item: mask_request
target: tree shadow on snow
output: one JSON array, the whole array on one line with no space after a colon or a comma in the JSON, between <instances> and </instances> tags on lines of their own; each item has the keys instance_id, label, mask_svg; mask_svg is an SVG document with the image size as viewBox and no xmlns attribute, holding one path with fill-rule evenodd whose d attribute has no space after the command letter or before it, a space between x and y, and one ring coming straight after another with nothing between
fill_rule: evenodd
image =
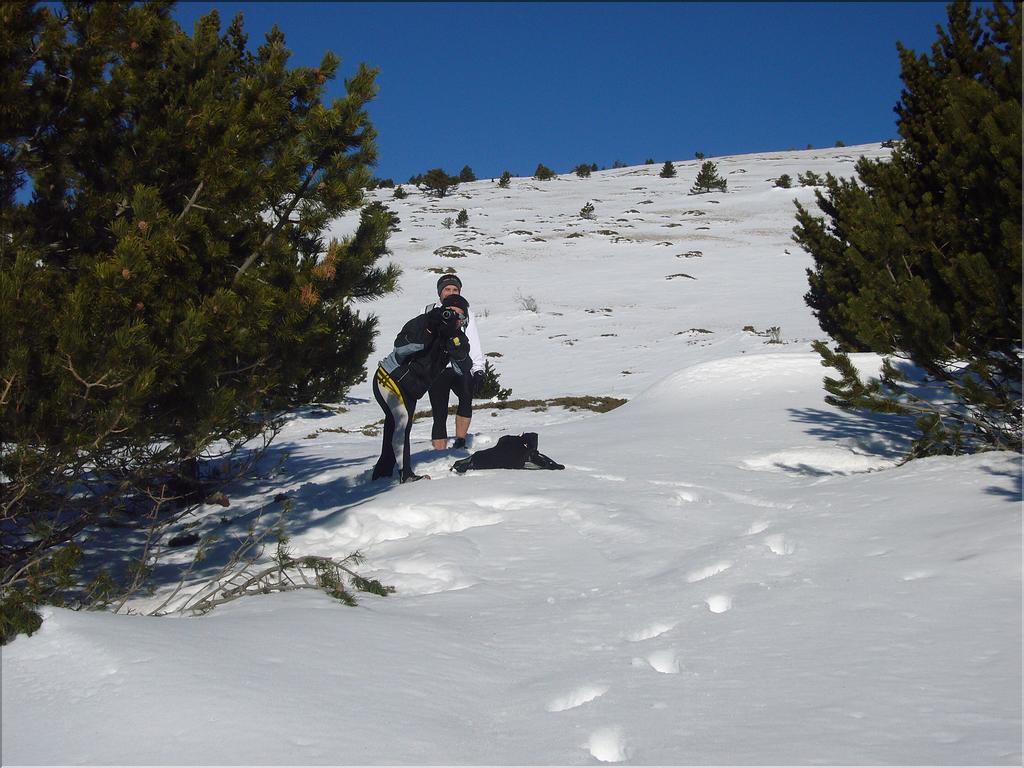
<instances>
[{"instance_id":1,"label":"tree shadow on snow","mask_svg":"<svg viewBox=\"0 0 1024 768\"><path fill-rule=\"evenodd\" d=\"M1020 504L1024 499L1024 469L1021 465L1021 456L1016 456L1016 471L1007 471L991 466L983 468L987 473L996 477L1009 478L1009 485L985 487L985 492L992 495L1001 496L1016 504Z\"/></svg>"},{"instance_id":2,"label":"tree shadow on snow","mask_svg":"<svg viewBox=\"0 0 1024 768\"><path fill-rule=\"evenodd\" d=\"M912 443L920 434L915 417L895 414L877 414L869 412L847 412L837 409L788 409L794 420L808 425L807 434L835 443L853 444L860 452L888 459L902 459L909 453ZM1010 483L986 487L986 493L1004 497L1008 500L1018 504L1024 501L1024 468L1017 456L1017 469L1008 471L992 466L984 467L984 471L994 476L1008 479ZM826 476L834 473L806 465L778 465L785 470L815 476Z\"/></svg>"},{"instance_id":3,"label":"tree shadow on snow","mask_svg":"<svg viewBox=\"0 0 1024 768\"><path fill-rule=\"evenodd\" d=\"M396 486L397 480L370 481L371 469L378 456L376 444L372 455L357 445L348 457L295 455L287 445L269 447L248 475L222 489L232 503L226 507L209 502L190 512L149 542L149 553L160 552L146 583L159 594L166 594L183 580L194 586L182 590L182 596L214 578L253 534L262 535L263 560L273 555L278 544L278 526L290 537L296 537L320 527L337 528L348 512ZM149 532L146 528L109 527L96 530L83 549L90 575L102 567L123 584L146 548ZM301 551L296 547L290 547L294 556L313 555L344 558L352 551ZM201 543L204 548L202 559L195 561ZM351 469L362 466L365 470L352 474ZM179 546L169 546L174 539L182 541ZM134 597L146 596L141 589Z\"/></svg>"},{"instance_id":4,"label":"tree shadow on snow","mask_svg":"<svg viewBox=\"0 0 1024 768\"><path fill-rule=\"evenodd\" d=\"M230 506L206 503L177 521L148 543L150 554L160 551L145 584L164 596L183 581L191 586L182 590L179 598L217 577L254 532L262 535L262 562L276 553L279 527L292 539L322 528L328 532L342 526L349 512L398 487L397 471L393 478L371 481L372 469L379 454L380 442L352 444L344 456L326 456L295 450L294 444L270 445L246 476L222 488ZM149 532L146 528L113 525L95 530L84 546L89 576L102 567L124 584L146 547ZM292 556L312 555L345 558L352 551L332 551L329 532L323 545L289 546ZM453 462L461 456L439 453L429 448L413 453L414 467L448 457ZM200 545L204 548L202 559L195 561ZM147 593L140 589L132 598L144 597ZM171 540L179 540L179 545L170 546Z\"/></svg>"},{"instance_id":5,"label":"tree shadow on snow","mask_svg":"<svg viewBox=\"0 0 1024 768\"><path fill-rule=\"evenodd\" d=\"M863 453L895 460L906 456L919 432L913 417L891 414L879 414L867 412L850 413L837 409L803 408L789 408L789 412L794 421L807 425L805 433L829 442L851 444Z\"/></svg>"}]
</instances>

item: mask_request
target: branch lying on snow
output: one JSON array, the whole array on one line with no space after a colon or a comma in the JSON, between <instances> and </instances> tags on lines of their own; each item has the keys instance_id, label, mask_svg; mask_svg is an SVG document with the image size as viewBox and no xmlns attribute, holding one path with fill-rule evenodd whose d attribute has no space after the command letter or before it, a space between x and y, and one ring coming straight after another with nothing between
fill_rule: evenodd
<instances>
[{"instance_id":1,"label":"branch lying on snow","mask_svg":"<svg viewBox=\"0 0 1024 768\"><path fill-rule=\"evenodd\" d=\"M245 596L311 589L323 591L349 605L356 605L356 600L345 585L345 576L350 576L352 586L357 590L370 592L383 596L394 592L394 588L363 577L344 564L350 562L355 564L362 560L359 552L340 559L320 556L286 557L261 570L243 568L222 582L218 582L196 599L188 602L179 610L199 614L207 613L215 607Z\"/></svg>"},{"instance_id":2,"label":"branch lying on snow","mask_svg":"<svg viewBox=\"0 0 1024 768\"><path fill-rule=\"evenodd\" d=\"M253 524L246 538L236 549L219 573L200 587L175 608L167 610L181 590L197 563L203 560L210 540L204 540L176 588L151 615L165 615L169 613L188 613L202 615L225 603L247 596L311 589L319 590L351 606L356 605L356 599L345 585L347 580L353 589L383 596L393 593L395 589L376 580L363 577L348 566L361 564L364 556L358 551L341 558L311 555L295 557L288 551L286 537L279 538L275 555L270 563L258 563L265 549L265 539L270 532L281 530L277 528L257 533Z\"/></svg>"}]
</instances>

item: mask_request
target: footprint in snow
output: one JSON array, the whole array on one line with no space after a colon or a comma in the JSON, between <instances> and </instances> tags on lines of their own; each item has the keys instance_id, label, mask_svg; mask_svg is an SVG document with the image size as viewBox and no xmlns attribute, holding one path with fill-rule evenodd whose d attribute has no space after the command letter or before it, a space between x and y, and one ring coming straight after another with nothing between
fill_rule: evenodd
<instances>
[{"instance_id":1,"label":"footprint in snow","mask_svg":"<svg viewBox=\"0 0 1024 768\"><path fill-rule=\"evenodd\" d=\"M620 726L609 726L594 731L590 736L588 742L584 746L594 758L602 762L621 762L629 758L630 752Z\"/></svg>"},{"instance_id":2,"label":"footprint in snow","mask_svg":"<svg viewBox=\"0 0 1024 768\"><path fill-rule=\"evenodd\" d=\"M551 700L545 708L550 712L560 712L576 708L596 699L605 694L610 688L606 685L587 685L578 688L567 694Z\"/></svg>"},{"instance_id":3,"label":"footprint in snow","mask_svg":"<svg viewBox=\"0 0 1024 768\"><path fill-rule=\"evenodd\" d=\"M640 642L660 636L673 629L677 625L674 623L656 622L634 632L626 637L631 642Z\"/></svg>"},{"instance_id":4,"label":"footprint in snow","mask_svg":"<svg viewBox=\"0 0 1024 768\"><path fill-rule=\"evenodd\" d=\"M656 671L663 674L678 674L681 670L681 665L674 649L662 649L651 653L647 657L647 663Z\"/></svg>"},{"instance_id":5,"label":"footprint in snow","mask_svg":"<svg viewBox=\"0 0 1024 768\"><path fill-rule=\"evenodd\" d=\"M680 504L693 503L701 500L701 496L693 491L685 490L675 491L675 503Z\"/></svg>"},{"instance_id":6,"label":"footprint in snow","mask_svg":"<svg viewBox=\"0 0 1024 768\"><path fill-rule=\"evenodd\" d=\"M686 579L688 583L693 583L705 580L725 571L732 567L732 563L728 561L722 561L691 572L687 575Z\"/></svg>"},{"instance_id":7,"label":"footprint in snow","mask_svg":"<svg viewBox=\"0 0 1024 768\"><path fill-rule=\"evenodd\" d=\"M781 534L773 534L765 537L764 541L765 545L775 554L784 556L793 554L796 548L794 544Z\"/></svg>"},{"instance_id":8,"label":"footprint in snow","mask_svg":"<svg viewBox=\"0 0 1024 768\"><path fill-rule=\"evenodd\" d=\"M719 594L711 596L706 599L705 603L710 611L717 614L723 613L729 611L732 606L732 600L731 596Z\"/></svg>"}]
</instances>

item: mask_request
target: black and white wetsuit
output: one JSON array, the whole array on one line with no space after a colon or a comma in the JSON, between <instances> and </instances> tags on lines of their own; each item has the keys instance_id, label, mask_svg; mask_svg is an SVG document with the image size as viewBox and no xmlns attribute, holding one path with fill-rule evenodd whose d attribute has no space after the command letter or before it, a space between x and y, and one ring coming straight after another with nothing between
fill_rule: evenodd
<instances>
[{"instance_id":1,"label":"black and white wetsuit","mask_svg":"<svg viewBox=\"0 0 1024 768\"><path fill-rule=\"evenodd\" d=\"M424 395L434 380L451 364L460 375L470 369L469 340L458 328L441 322L439 311L421 315L407 322L395 339L393 352L380 361L373 380L374 395L385 416L381 454L374 468L373 479L392 476L396 465L400 466L402 481L414 477L410 455L410 436L416 401Z\"/></svg>"}]
</instances>

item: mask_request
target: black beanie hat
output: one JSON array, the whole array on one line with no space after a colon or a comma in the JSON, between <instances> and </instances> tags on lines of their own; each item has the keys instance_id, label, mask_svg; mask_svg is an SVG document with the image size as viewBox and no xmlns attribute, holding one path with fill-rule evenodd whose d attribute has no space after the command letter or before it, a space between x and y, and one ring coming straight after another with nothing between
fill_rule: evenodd
<instances>
[{"instance_id":1,"label":"black beanie hat","mask_svg":"<svg viewBox=\"0 0 1024 768\"><path fill-rule=\"evenodd\" d=\"M458 294L452 294L443 299L441 303L442 307L447 307L456 306L463 310L464 313L468 313L469 309L469 303L465 298Z\"/></svg>"},{"instance_id":2,"label":"black beanie hat","mask_svg":"<svg viewBox=\"0 0 1024 768\"><path fill-rule=\"evenodd\" d=\"M446 285L455 285L461 292L462 286L462 281L456 274L448 274L442 276L437 283L437 292L439 296Z\"/></svg>"}]
</instances>

